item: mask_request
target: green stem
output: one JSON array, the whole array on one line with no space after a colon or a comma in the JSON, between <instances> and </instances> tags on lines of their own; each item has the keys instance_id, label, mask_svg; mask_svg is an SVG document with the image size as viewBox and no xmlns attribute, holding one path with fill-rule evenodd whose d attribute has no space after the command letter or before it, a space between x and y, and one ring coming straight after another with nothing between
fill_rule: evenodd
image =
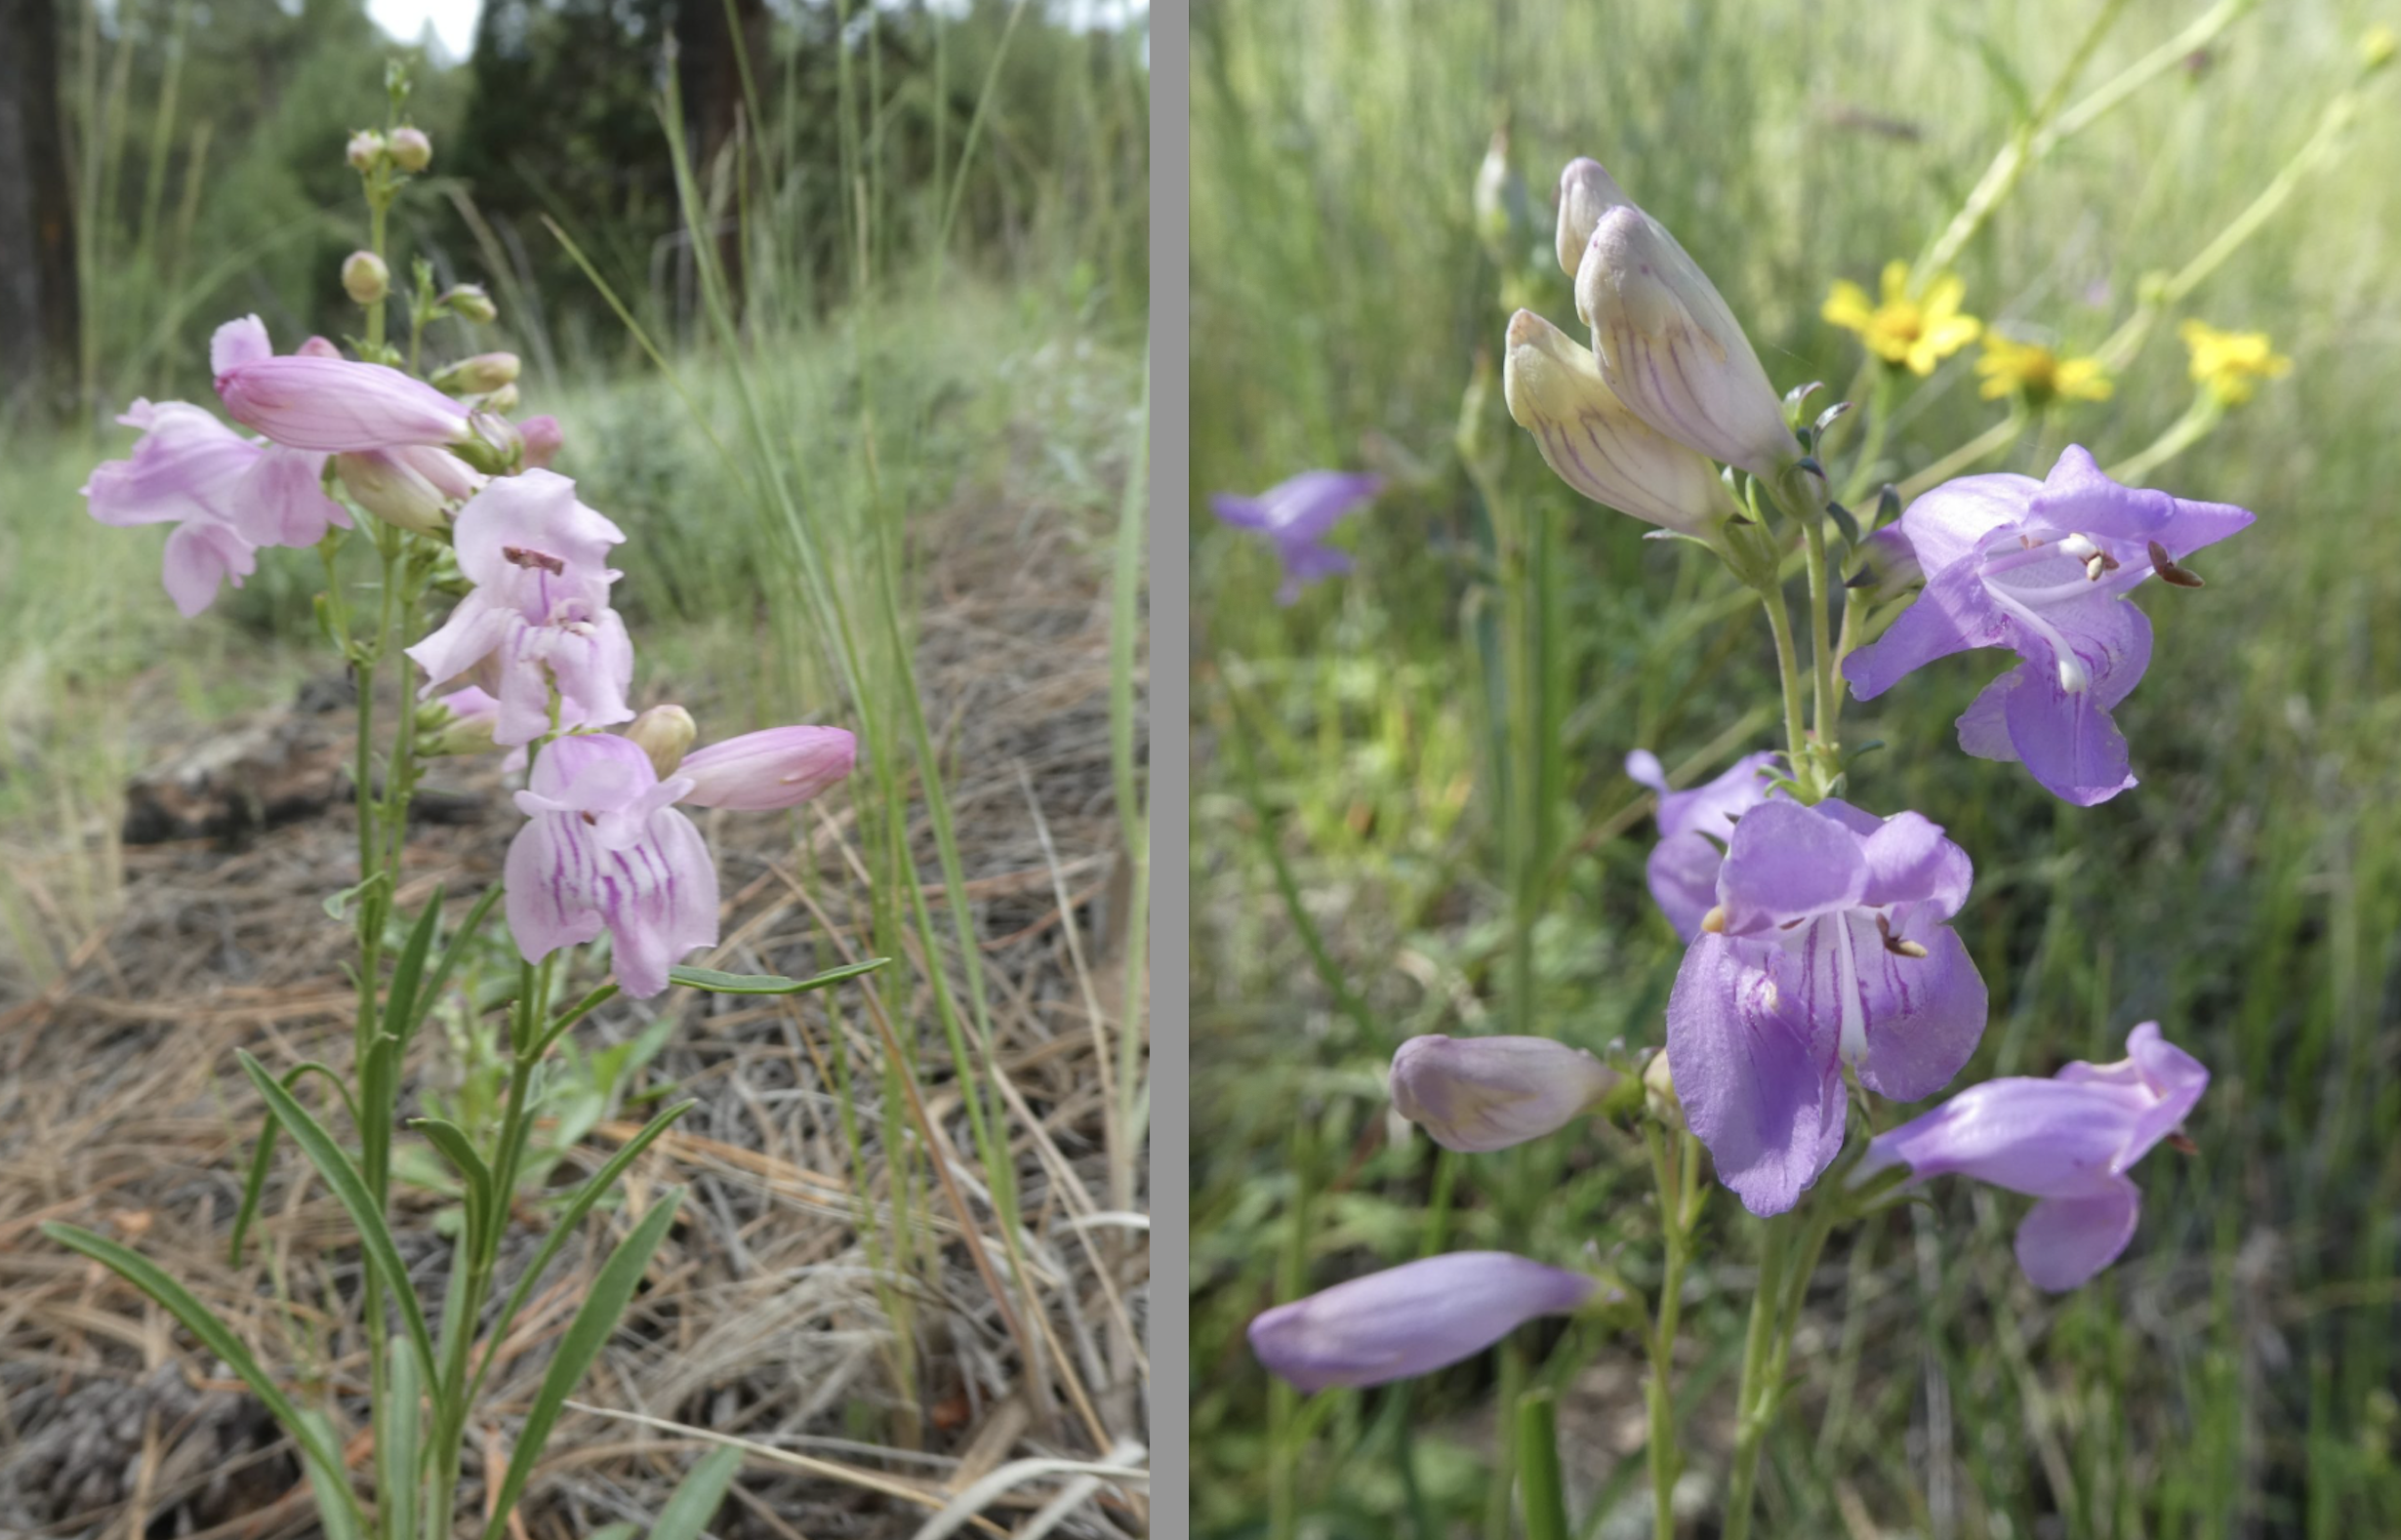
<instances>
[{"instance_id":1,"label":"green stem","mask_svg":"<svg viewBox=\"0 0 2401 1540\"><path fill-rule=\"evenodd\" d=\"M1773 637L1780 674L1784 717L1791 773L1798 780L1805 766L1808 742L1804 724L1800 669L1790 621L1781 588L1761 588L1760 593Z\"/></svg>"},{"instance_id":2,"label":"green stem","mask_svg":"<svg viewBox=\"0 0 2401 1540\"><path fill-rule=\"evenodd\" d=\"M1561 1467L1557 1449L1556 1405L1554 1393L1546 1388L1526 1393L1517 1402L1519 1467L1525 1495L1526 1531L1529 1540L1567 1540L1568 1530Z\"/></svg>"},{"instance_id":3,"label":"green stem","mask_svg":"<svg viewBox=\"0 0 2401 1540\"><path fill-rule=\"evenodd\" d=\"M1805 534L1811 617L1813 723L1816 743L1830 755L1836 747L1832 734L1833 704L1838 697L1834 674L1833 643L1830 633L1827 547L1822 508L1803 507L1800 511Z\"/></svg>"},{"instance_id":4,"label":"green stem","mask_svg":"<svg viewBox=\"0 0 2401 1540\"><path fill-rule=\"evenodd\" d=\"M1748 1540L1759 1459L1771 1417L1773 1388L1769 1379L1783 1298L1783 1272L1792 1219L1788 1213L1765 1220L1756 1289L1746 1338L1737 1395L1737 1426L1733 1464L1730 1477L1723 1540Z\"/></svg>"},{"instance_id":5,"label":"green stem","mask_svg":"<svg viewBox=\"0 0 2401 1540\"><path fill-rule=\"evenodd\" d=\"M2007 449L2021 435L2031 417L2021 401L2014 406L2007 418L1899 484L1895 490L1904 504L1962 471L1976 462Z\"/></svg>"},{"instance_id":6,"label":"green stem","mask_svg":"<svg viewBox=\"0 0 2401 1540\"><path fill-rule=\"evenodd\" d=\"M2106 474L2129 486L2141 486L2151 471L2206 435L2223 418L2224 406L2205 387L2198 392L2192 405L2149 446L2108 469Z\"/></svg>"},{"instance_id":7,"label":"green stem","mask_svg":"<svg viewBox=\"0 0 2401 1540\"><path fill-rule=\"evenodd\" d=\"M1663 1258L1659 1300L1647 1339L1650 1372L1645 1389L1648 1420L1648 1470L1652 1487L1655 1540L1675 1540L1674 1487L1682 1467L1672 1400L1673 1351L1680 1323L1682 1284L1689 1252L1690 1217L1680 1179L1690 1174L1677 1155L1671 1155L1663 1132L1652 1123L1644 1129L1652 1163L1662 1225Z\"/></svg>"},{"instance_id":8,"label":"green stem","mask_svg":"<svg viewBox=\"0 0 2401 1540\"><path fill-rule=\"evenodd\" d=\"M387 243L387 224L391 193L384 184L384 173L378 171L368 192L370 215L370 249L379 260L385 258ZM365 306L365 340L368 351L376 355L372 361L381 362L386 334L386 308L388 302L387 297Z\"/></svg>"}]
</instances>

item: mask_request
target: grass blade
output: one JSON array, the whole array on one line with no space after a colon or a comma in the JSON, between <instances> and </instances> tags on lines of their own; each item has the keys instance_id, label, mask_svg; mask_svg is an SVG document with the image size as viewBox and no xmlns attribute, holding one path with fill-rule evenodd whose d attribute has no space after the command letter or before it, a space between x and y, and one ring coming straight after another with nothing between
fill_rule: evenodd
<instances>
[{"instance_id":1,"label":"grass blade","mask_svg":"<svg viewBox=\"0 0 2401 1540\"><path fill-rule=\"evenodd\" d=\"M425 966L440 917L445 891L437 885L396 958L392 978L387 993L383 1024L384 1033L397 1041L393 1064L402 1056L420 1019L416 1008Z\"/></svg>"},{"instance_id":2,"label":"grass blade","mask_svg":"<svg viewBox=\"0 0 2401 1540\"><path fill-rule=\"evenodd\" d=\"M260 1062L244 1050L237 1050L237 1059L280 1122L307 1155L358 1229L366 1263L395 1299L426 1383L435 1379L433 1348L417 1297L393 1242L380 1205L371 1196L361 1175L339 1145ZM368 1322L370 1330L382 1330L382 1322Z\"/></svg>"},{"instance_id":3,"label":"grass blade","mask_svg":"<svg viewBox=\"0 0 2401 1540\"><path fill-rule=\"evenodd\" d=\"M674 1220L682 1190L671 1188L610 1255L551 1358L522 1429L482 1539L499 1540L567 1398L604 1347L646 1270L651 1256Z\"/></svg>"},{"instance_id":4,"label":"grass blade","mask_svg":"<svg viewBox=\"0 0 2401 1540\"><path fill-rule=\"evenodd\" d=\"M801 980L777 975L733 973L700 967L676 966L670 969L671 983L718 993L768 995L790 994L814 991L874 972L888 965L890 957L878 957L839 966Z\"/></svg>"},{"instance_id":5,"label":"grass blade","mask_svg":"<svg viewBox=\"0 0 2401 1540\"><path fill-rule=\"evenodd\" d=\"M743 1452L736 1447L721 1444L702 1458L677 1487L652 1526L648 1540L698 1540L711 1518L715 1514L743 1464Z\"/></svg>"},{"instance_id":6,"label":"grass blade","mask_svg":"<svg viewBox=\"0 0 2401 1540\"><path fill-rule=\"evenodd\" d=\"M48 1221L39 1227L44 1236L109 1268L170 1313L211 1352L230 1366L299 1444L313 1479L321 1473L346 1496L348 1489L342 1462L319 1424L305 1419L224 1322L180 1283L142 1256L120 1244L71 1225ZM359 1511L351 1497L347 1513L354 1519Z\"/></svg>"},{"instance_id":7,"label":"grass blade","mask_svg":"<svg viewBox=\"0 0 2401 1540\"><path fill-rule=\"evenodd\" d=\"M422 1425L421 1386L413 1358L395 1341L389 1356L389 1371L384 1401L375 1408L377 1427L375 1442L378 1467L378 1519L381 1531L396 1540L407 1540L416 1535Z\"/></svg>"}]
</instances>

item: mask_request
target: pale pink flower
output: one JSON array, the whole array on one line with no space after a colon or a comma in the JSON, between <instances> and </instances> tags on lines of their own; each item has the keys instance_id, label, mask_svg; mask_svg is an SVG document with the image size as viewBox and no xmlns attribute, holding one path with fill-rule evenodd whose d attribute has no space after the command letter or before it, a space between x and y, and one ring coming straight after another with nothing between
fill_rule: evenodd
<instances>
[{"instance_id":1,"label":"pale pink flower","mask_svg":"<svg viewBox=\"0 0 2401 1540\"><path fill-rule=\"evenodd\" d=\"M801 804L848 776L856 759L855 735L839 728L799 725L774 728L739 736L685 755L676 772L694 783L684 800L694 805L742 810L783 809Z\"/></svg>"},{"instance_id":2,"label":"pale pink flower","mask_svg":"<svg viewBox=\"0 0 2401 1540\"><path fill-rule=\"evenodd\" d=\"M439 445L463 439L468 434L467 408L426 384L387 366L320 355L311 349L288 356L274 356L265 325L255 315L222 325L212 341L211 362L218 391L231 417L279 443L298 449L338 452L410 445Z\"/></svg>"}]
</instances>

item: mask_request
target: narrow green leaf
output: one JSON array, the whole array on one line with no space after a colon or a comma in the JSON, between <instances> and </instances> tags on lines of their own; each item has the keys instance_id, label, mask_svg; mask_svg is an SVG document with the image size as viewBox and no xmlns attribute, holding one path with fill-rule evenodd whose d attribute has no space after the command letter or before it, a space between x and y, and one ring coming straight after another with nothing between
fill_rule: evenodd
<instances>
[{"instance_id":1,"label":"narrow green leaf","mask_svg":"<svg viewBox=\"0 0 2401 1540\"><path fill-rule=\"evenodd\" d=\"M306 1472L326 1540L362 1540L363 1516L359 1512L346 1479L328 1475L311 1465ZM300 1411L300 1417L315 1436L330 1447L337 1443L332 1423L322 1411L311 1408Z\"/></svg>"},{"instance_id":2,"label":"narrow green leaf","mask_svg":"<svg viewBox=\"0 0 2401 1540\"><path fill-rule=\"evenodd\" d=\"M48 1221L39 1227L44 1236L107 1267L164 1308L244 1382L298 1443L313 1477L320 1468L347 1493L346 1477L337 1451L318 1425L305 1418L257 1361L248 1349L213 1312L181 1284L139 1253L81 1228ZM358 1512L352 1498L349 1513Z\"/></svg>"},{"instance_id":3,"label":"narrow green leaf","mask_svg":"<svg viewBox=\"0 0 2401 1540\"><path fill-rule=\"evenodd\" d=\"M612 982L595 988L581 1001L554 1021L544 1033L528 1058L537 1062L543 1058L554 1042L593 1010L620 993L620 986Z\"/></svg>"},{"instance_id":4,"label":"narrow green leaf","mask_svg":"<svg viewBox=\"0 0 2401 1540\"><path fill-rule=\"evenodd\" d=\"M670 969L670 982L712 993L736 994L790 994L817 990L878 970L891 961L887 958L875 958L832 969L801 981L778 975L740 974L706 968L675 966Z\"/></svg>"},{"instance_id":5,"label":"narrow green leaf","mask_svg":"<svg viewBox=\"0 0 2401 1540\"><path fill-rule=\"evenodd\" d=\"M243 1199L233 1223L229 1245L230 1265L240 1267L245 1236L262 1199L264 1184L270 1168L278 1125L271 1116L263 1124L245 1185ZM355 1128L359 1121L357 1109L341 1077L326 1065L314 1060L303 1063L285 1074L282 1082L289 1091L304 1074L314 1073L322 1075L341 1097Z\"/></svg>"},{"instance_id":6,"label":"narrow green leaf","mask_svg":"<svg viewBox=\"0 0 2401 1540\"><path fill-rule=\"evenodd\" d=\"M499 1540L567 1398L605 1345L637 1287L655 1250L674 1219L682 1193L680 1189L666 1189L643 1219L607 1259L550 1360L512 1452L483 1540Z\"/></svg>"},{"instance_id":7,"label":"narrow green leaf","mask_svg":"<svg viewBox=\"0 0 2401 1540\"><path fill-rule=\"evenodd\" d=\"M424 969L439 921L445 891L437 885L396 958L392 979L387 993L382 1024L384 1033L396 1041L394 1065L405 1051L419 1018L416 1008L417 994L424 978Z\"/></svg>"},{"instance_id":8,"label":"narrow green leaf","mask_svg":"<svg viewBox=\"0 0 2401 1540\"><path fill-rule=\"evenodd\" d=\"M378 1473L377 1504L379 1524L383 1532L396 1540L410 1540L417 1534L418 1479L422 1425L421 1385L412 1356L395 1340L388 1358L389 1367L385 1398L373 1410L378 1423L375 1439Z\"/></svg>"},{"instance_id":9,"label":"narrow green leaf","mask_svg":"<svg viewBox=\"0 0 2401 1540\"><path fill-rule=\"evenodd\" d=\"M503 895L504 887L496 883L484 893L452 936L434 969L415 995L412 1020L404 1036L411 1036L439 996L458 968L490 911Z\"/></svg>"},{"instance_id":10,"label":"narrow green leaf","mask_svg":"<svg viewBox=\"0 0 2401 1540\"><path fill-rule=\"evenodd\" d=\"M717 1445L701 1459L674 1491L652 1526L648 1540L696 1540L718 1509L743 1463L743 1450L730 1445Z\"/></svg>"},{"instance_id":11,"label":"narrow green leaf","mask_svg":"<svg viewBox=\"0 0 2401 1540\"><path fill-rule=\"evenodd\" d=\"M512 1289L489 1328L489 1339L495 1343L505 1340L515 1316L577 1226L631 1163L697 1103L689 1099L664 1110L608 1160L570 1199L531 1263ZM492 1357L488 1355L470 1382L465 1400L472 1404ZM508 1201L510 1195L500 1195L500 1201Z\"/></svg>"},{"instance_id":12,"label":"narrow green leaf","mask_svg":"<svg viewBox=\"0 0 2401 1540\"><path fill-rule=\"evenodd\" d=\"M495 1198L493 1173L463 1131L441 1118L423 1117L410 1120L409 1126L425 1135L428 1141L463 1177L466 1194L468 1233L479 1234L479 1218L488 1215Z\"/></svg>"},{"instance_id":13,"label":"narrow green leaf","mask_svg":"<svg viewBox=\"0 0 2401 1540\"><path fill-rule=\"evenodd\" d=\"M418 1299L392 1240L380 1205L375 1202L356 1167L314 1117L284 1089L273 1074L246 1051L237 1049L237 1059L280 1122L309 1157L358 1229L366 1261L397 1304L427 1384L436 1379L432 1345ZM370 1322L370 1329L381 1329L381 1322Z\"/></svg>"}]
</instances>

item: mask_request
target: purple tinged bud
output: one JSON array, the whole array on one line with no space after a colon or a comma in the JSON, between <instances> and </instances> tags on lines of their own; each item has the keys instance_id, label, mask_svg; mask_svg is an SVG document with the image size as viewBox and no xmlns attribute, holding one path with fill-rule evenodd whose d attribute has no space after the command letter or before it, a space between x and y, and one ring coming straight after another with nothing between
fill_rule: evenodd
<instances>
[{"instance_id":1,"label":"purple tinged bud","mask_svg":"<svg viewBox=\"0 0 2401 1540\"><path fill-rule=\"evenodd\" d=\"M301 450L343 452L415 444L441 445L465 435L468 417L459 404L403 372L381 365L306 354L273 356L264 325L254 316L220 327L212 344L212 364L218 391L230 416L277 443Z\"/></svg>"},{"instance_id":2,"label":"purple tinged bud","mask_svg":"<svg viewBox=\"0 0 2401 1540\"><path fill-rule=\"evenodd\" d=\"M1263 1313L1249 1323L1248 1339L1262 1365L1306 1393L1335 1387L1367 1387L1433 1372L1489 1348L1518 1326L1541 1316L1572 1313L1588 1303L1600 1280L1511 1254L1486 1251L1438 1255L1363 1277Z\"/></svg>"},{"instance_id":3,"label":"purple tinged bud","mask_svg":"<svg viewBox=\"0 0 2401 1540\"><path fill-rule=\"evenodd\" d=\"M343 355L338 345L322 336L311 336L295 350L296 356L332 359L341 359Z\"/></svg>"},{"instance_id":4,"label":"purple tinged bud","mask_svg":"<svg viewBox=\"0 0 2401 1540\"><path fill-rule=\"evenodd\" d=\"M1632 203L1599 163L1588 157L1577 157L1563 170L1558 192L1558 221L1556 230L1556 253L1562 270L1572 277L1576 272L1602 216L1610 209Z\"/></svg>"},{"instance_id":5,"label":"purple tinged bud","mask_svg":"<svg viewBox=\"0 0 2401 1540\"><path fill-rule=\"evenodd\" d=\"M529 468L549 468L563 445L563 431L555 417L547 414L528 419L516 426L522 442L522 464Z\"/></svg>"},{"instance_id":6,"label":"purple tinged bud","mask_svg":"<svg viewBox=\"0 0 2401 1540\"><path fill-rule=\"evenodd\" d=\"M1512 419L1533 435L1546 464L1567 483L1590 499L1664 528L1702 539L1717 529L1733 510L1723 481L1703 455L1656 431L1628 409L1608 387L1591 350L1531 311L1521 309L1509 321L1503 391Z\"/></svg>"},{"instance_id":7,"label":"purple tinged bud","mask_svg":"<svg viewBox=\"0 0 2401 1540\"><path fill-rule=\"evenodd\" d=\"M341 271L341 281L346 293L355 303L363 306L382 303L389 294L389 269L384 260L370 251L354 251L345 262Z\"/></svg>"},{"instance_id":8,"label":"purple tinged bud","mask_svg":"<svg viewBox=\"0 0 2401 1540\"><path fill-rule=\"evenodd\" d=\"M696 723L687 710L679 705L666 704L645 710L627 728L626 736L646 753L660 778L674 775L697 735Z\"/></svg>"},{"instance_id":9,"label":"purple tinged bud","mask_svg":"<svg viewBox=\"0 0 2401 1540\"><path fill-rule=\"evenodd\" d=\"M472 495L486 479L444 451L424 446L404 446L399 448L346 453L334 457L337 472L352 499L385 522L423 534L441 535L450 529L452 507Z\"/></svg>"},{"instance_id":10,"label":"purple tinged bud","mask_svg":"<svg viewBox=\"0 0 2401 1540\"><path fill-rule=\"evenodd\" d=\"M849 775L856 758L856 738L848 731L832 727L796 725L745 734L689 754L677 765L676 774L693 782L682 800L692 805L753 811L791 808L810 799Z\"/></svg>"},{"instance_id":11,"label":"purple tinged bud","mask_svg":"<svg viewBox=\"0 0 2401 1540\"><path fill-rule=\"evenodd\" d=\"M423 172L430 162L432 147L428 137L416 127L403 127L392 132L388 143L389 152L393 160L402 170L413 174Z\"/></svg>"},{"instance_id":12,"label":"purple tinged bud","mask_svg":"<svg viewBox=\"0 0 2401 1540\"><path fill-rule=\"evenodd\" d=\"M1590 327L1601 373L1620 400L1652 428L1711 458L1772 481L1801 454L1781 403L1739 322L1705 273L1664 227L1636 205L1622 201L1602 211L1576 267L1575 292L1578 314Z\"/></svg>"},{"instance_id":13,"label":"purple tinged bud","mask_svg":"<svg viewBox=\"0 0 2401 1540\"><path fill-rule=\"evenodd\" d=\"M346 157L351 166L362 173L371 170L386 151L386 143L382 135L372 131L364 131L354 135L348 140L346 149Z\"/></svg>"},{"instance_id":14,"label":"purple tinged bud","mask_svg":"<svg viewBox=\"0 0 2401 1540\"><path fill-rule=\"evenodd\" d=\"M1410 1038L1395 1053L1389 1083L1395 1107L1444 1148L1466 1153L1489 1153L1556 1132L1596 1107L1619 1079L1589 1053L1544 1037L1504 1035L1460 1039L1431 1033Z\"/></svg>"},{"instance_id":15,"label":"purple tinged bud","mask_svg":"<svg viewBox=\"0 0 2401 1540\"><path fill-rule=\"evenodd\" d=\"M494 736L500 714L500 701L478 687L470 686L443 695L420 709L420 752L430 755L466 755L490 751L497 746Z\"/></svg>"}]
</instances>

